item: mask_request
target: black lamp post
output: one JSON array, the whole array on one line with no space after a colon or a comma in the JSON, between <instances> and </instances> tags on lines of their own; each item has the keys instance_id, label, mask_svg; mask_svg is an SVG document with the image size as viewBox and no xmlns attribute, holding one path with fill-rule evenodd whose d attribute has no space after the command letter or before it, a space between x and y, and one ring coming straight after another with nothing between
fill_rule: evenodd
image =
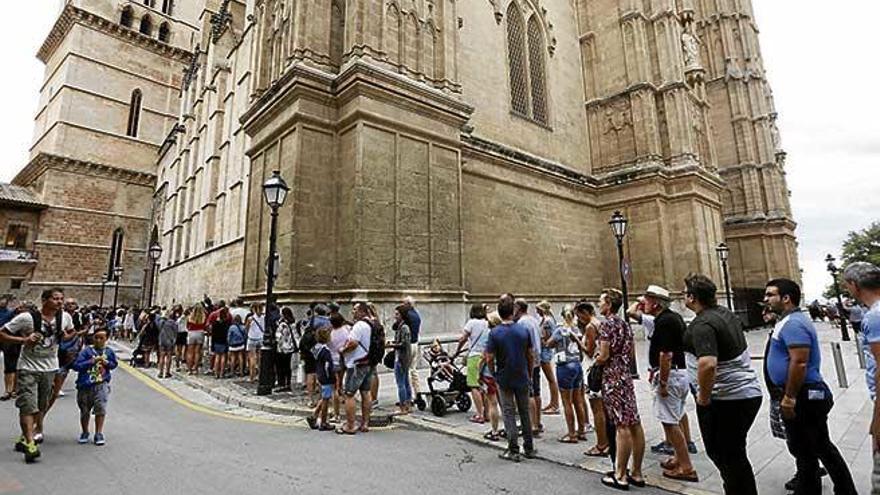
<instances>
[{"instance_id":1,"label":"black lamp post","mask_svg":"<svg viewBox=\"0 0 880 495\"><path fill-rule=\"evenodd\" d=\"M838 274L839 270L834 263L836 259L830 254L828 254L825 259L828 271L831 275L833 280L833 286L837 301L838 313L838 317L840 324L842 341L850 341L850 338L843 307L842 298L838 282Z\"/></svg>"},{"instance_id":2,"label":"black lamp post","mask_svg":"<svg viewBox=\"0 0 880 495\"><path fill-rule=\"evenodd\" d=\"M108 273L104 273L101 277L101 291L99 303L99 307L102 311L104 309L103 305L105 292L105 287L106 283L108 280L110 275Z\"/></svg>"},{"instance_id":3,"label":"black lamp post","mask_svg":"<svg viewBox=\"0 0 880 495\"><path fill-rule=\"evenodd\" d=\"M623 240L626 234L628 221L618 209L613 214L609 223L616 239L617 245L619 264L619 270L623 300L624 315L628 308L628 289L625 271L625 264L623 246ZM637 379L639 375L634 352L630 361L631 362L630 371L632 376ZM628 317L624 316L625 320Z\"/></svg>"},{"instance_id":4,"label":"black lamp post","mask_svg":"<svg viewBox=\"0 0 880 495\"><path fill-rule=\"evenodd\" d=\"M275 356L275 330L277 322L277 311L269 311L274 303L273 285L276 274L276 265L277 255L276 251L278 210L284 204L289 188L280 175L279 171L273 171L272 175L262 186L265 200L271 212L269 244L269 255L266 268L266 296L265 327L261 356L259 381L257 395L270 395L275 382L274 366Z\"/></svg>"},{"instance_id":5,"label":"black lamp post","mask_svg":"<svg viewBox=\"0 0 880 495\"><path fill-rule=\"evenodd\" d=\"M732 297L729 279L729 274L728 263L730 248L723 242L716 247L716 252L721 262L722 267L725 295L728 309L732 311L733 307Z\"/></svg>"},{"instance_id":6,"label":"black lamp post","mask_svg":"<svg viewBox=\"0 0 880 495\"><path fill-rule=\"evenodd\" d=\"M159 266L159 262L163 249L157 240L155 243L151 245L148 251L149 257L152 262L152 269L150 273L150 288L148 294L147 308L151 308L153 304L153 297L155 289L155 280Z\"/></svg>"},{"instance_id":7,"label":"black lamp post","mask_svg":"<svg viewBox=\"0 0 880 495\"><path fill-rule=\"evenodd\" d=\"M118 295L120 279L123 272L123 266L115 266L113 269L113 274L115 281L115 285L113 303L113 309L115 310L117 307Z\"/></svg>"}]
</instances>

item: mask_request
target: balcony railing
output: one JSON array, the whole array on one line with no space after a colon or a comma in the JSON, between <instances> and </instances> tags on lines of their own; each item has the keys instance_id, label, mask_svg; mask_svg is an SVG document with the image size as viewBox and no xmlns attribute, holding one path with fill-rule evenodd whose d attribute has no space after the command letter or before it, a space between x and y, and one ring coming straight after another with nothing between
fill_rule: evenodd
<instances>
[{"instance_id":1,"label":"balcony railing","mask_svg":"<svg viewBox=\"0 0 880 495\"><path fill-rule=\"evenodd\" d=\"M0 262L6 261L9 262L34 263L38 260L37 259L35 252L27 250L11 249L0 249Z\"/></svg>"}]
</instances>

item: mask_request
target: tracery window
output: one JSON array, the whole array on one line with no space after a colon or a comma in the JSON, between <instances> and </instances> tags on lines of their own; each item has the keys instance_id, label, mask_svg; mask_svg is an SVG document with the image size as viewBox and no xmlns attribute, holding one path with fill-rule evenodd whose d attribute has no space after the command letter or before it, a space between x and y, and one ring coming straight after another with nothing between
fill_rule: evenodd
<instances>
[{"instance_id":1,"label":"tracery window","mask_svg":"<svg viewBox=\"0 0 880 495\"><path fill-rule=\"evenodd\" d=\"M170 29L167 23L162 23L159 28L158 33L158 38L160 42L168 43L170 36Z\"/></svg>"},{"instance_id":2,"label":"tracery window","mask_svg":"<svg viewBox=\"0 0 880 495\"><path fill-rule=\"evenodd\" d=\"M110 249L110 256L106 280L110 281L115 279L114 268L121 265L122 248L123 244L124 232L121 227L113 231Z\"/></svg>"},{"instance_id":3,"label":"tracery window","mask_svg":"<svg viewBox=\"0 0 880 495\"><path fill-rule=\"evenodd\" d=\"M511 106L513 113L541 124L548 124L546 69L544 50L544 38L537 15L533 14L526 25L521 11L516 2L511 2L507 12L507 41L508 63Z\"/></svg>"},{"instance_id":4,"label":"tracery window","mask_svg":"<svg viewBox=\"0 0 880 495\"><path fill-rule=\"evenodd\" d=\"M149 15L145 15L141 20L139 32L143 34L148 36L152 36L152 30L153 28L152 21Z\"/></svg>"},{"instance_id":5,"label":"tracery window","mask_svg":"<svg viewBox=\"0 0 880 495\"><path fill-rule=\"evenodd\" d=\"M126 6L122 11L120 19L120 24L124 27L131 28L133 24L133 11L130 7Z\"/></svg>"}]
</instances>

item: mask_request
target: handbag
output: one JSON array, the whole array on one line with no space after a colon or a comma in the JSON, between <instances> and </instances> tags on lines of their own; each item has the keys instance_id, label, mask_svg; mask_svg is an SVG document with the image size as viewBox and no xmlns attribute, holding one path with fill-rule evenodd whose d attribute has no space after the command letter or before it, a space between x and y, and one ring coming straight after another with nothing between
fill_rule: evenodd
<instances>
[{"instance_id":1,"label":"handbag","mask_svg":"<svg viewBox=\"0 0 880 495\"><path fill-rule=\"evenodd\" d=\"M383 362L384 366L390 369L394 369L395 362L396 358L396 352L393 348L392 350L388 351L384 357Z\"/></svg>"},{"instance_id":2,"label":"handbag","mask_svg":"<svg viewBox=\"0 0 880 495\"><path fill-rule=\"evenodd\" d=\"M594 364L590 368L588 372L587 379L587 387L590 392L599 393L602 389L602 380L604 369L603 365Z\"/></svg>"}]
</instances>

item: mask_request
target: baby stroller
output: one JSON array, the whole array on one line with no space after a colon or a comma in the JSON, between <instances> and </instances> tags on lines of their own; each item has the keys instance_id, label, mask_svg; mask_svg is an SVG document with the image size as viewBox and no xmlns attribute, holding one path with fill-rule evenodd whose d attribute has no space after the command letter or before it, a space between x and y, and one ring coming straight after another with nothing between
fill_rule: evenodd
<instances>
[{"instance_id":1,"label":"baby stroller","mask_svg":"<svg viewBox=\"0 0 880 495\"><path fill-rule=\"evenodd\" d=\"M143 350L141 345L139 344L132 352L130 360L130 366L135 367L145 367L145 354Z\"/></svg>"},{"instance_id":2,"label":"baby stroller","mask_svg":"<svg viewBox=\"0 0 880 495\"><path fill-rule=\"evenodd\" d=\"M472 405L466 376L463 372L461 366L455 363L458 354L451 357L444 351L433 352L430 348L422 352L424 358L430 365L430 374L427 380L429 392L421 392L416 396L415 403L420 411L424 411L427 407L427 399L430 398L430 405L432 413L436 416L441 417L454 405L462 412L467 412ZM434 386L438 383L446 383L445 389L440 390Z\"/></svg>"}]
</instances>

